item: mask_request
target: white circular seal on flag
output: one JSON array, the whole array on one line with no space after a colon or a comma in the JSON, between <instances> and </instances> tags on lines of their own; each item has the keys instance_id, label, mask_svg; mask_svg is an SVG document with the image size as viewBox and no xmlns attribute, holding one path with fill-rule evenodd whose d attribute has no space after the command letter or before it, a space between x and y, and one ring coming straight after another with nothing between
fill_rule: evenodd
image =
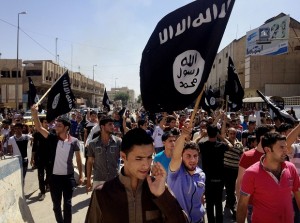
<instances>
[{"instance_id":1,"label":"white circular seal on flag","mask_svg":"<svg viewBox=\"0 0 300 223\"><path fill-rule=\"evenodd\" d=\"M184 52L177 56L173 64L173 77L174 83L176 90L182 94L186 94L185 95L194 93L198 87L202 78L205 62L204 60L198 51L194 50L188 50Z\"/></svg>"},{"instance_id":2,"label":"white circular seal on flag","mask_svg":"<svg viewBox=\"0 0 300 223\"><path fill-rule=\"evenodd\" d=\"M210 105L215 105L216 101L217 100L213 97L211 97L210 100Z\"/></svg>"},{"instance_id":3,"label":"white circular seal on flag","mask_svg":"<svg viewBox=\"0 0 300 223\"><path fill-rule=\"evenodd\" d=\"M53 102L52 103L52 109L56 109L57 106L60 98L60 93L58 93L54 98Z\"/></svg>"}]
</instances>

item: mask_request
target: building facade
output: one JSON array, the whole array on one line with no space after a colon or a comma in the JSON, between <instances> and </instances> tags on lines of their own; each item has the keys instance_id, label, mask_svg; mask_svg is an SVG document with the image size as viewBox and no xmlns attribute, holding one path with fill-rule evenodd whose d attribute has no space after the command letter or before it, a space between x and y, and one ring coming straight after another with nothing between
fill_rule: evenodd
<instances>
[{"instance_id":1,"label":"building facade","mask_svg":"<svg viewBox=\"0 0 300 223\"><path fill-rule=\"evenodd\" d=\"M30 76L33 82L36 87L38 95L41 97L67 69L50 60L28 60L26 61L18 60L19 66L18 78L17 75L17 61L14 59L0 59L0 107L15 108L22 109L28 109L28 95L27 93L29 89L28 78ZM86 77L86 76L79 72L68 71L71 83L71 87L74 94L77 99L77 105L86 104L91 107L98 107L101 105L104 92L104 84L98 82ZM46 98L41 104L46 104ZM16 97L17 93L18 90L18 97Z\"/></svg>"},{"instance_id":2,"label":"building facade","mask_svg":"<svg viewBox=\"0 0 300 223\"><path fill-rule=\"evenodd\" d=\"M248 34L232 42L217 54L207 82L207 86L211 86L221 90L221 94L223 94L227 77L228 58L229 56L233 59L235 67L242 85L245 91L245 97L254 97L258 96L255 90L260 90L263 94L271 96L291 97L300 95L300 23L292 18L288 17L289 24L288 25L287 34L285 38L278 38L260 42L256 40L254 43L252 42L253 47L249 51L249 43L254 36L255 36L254 31L268 31L268 25L271 24L269 29L270 35L274 35L274 29L280 30L281 36L285 36L282 31L286 24L280 20L287 17L284 13L282 13L268 20L264 24ZM278 47L274 50L269 47L273 44L273 40L278 42ZM281 45L285 51L279 51ZM275 21L280 21L280 27ZM259 52L265 51L265 54Z\"/></svg>"}]
</instances>

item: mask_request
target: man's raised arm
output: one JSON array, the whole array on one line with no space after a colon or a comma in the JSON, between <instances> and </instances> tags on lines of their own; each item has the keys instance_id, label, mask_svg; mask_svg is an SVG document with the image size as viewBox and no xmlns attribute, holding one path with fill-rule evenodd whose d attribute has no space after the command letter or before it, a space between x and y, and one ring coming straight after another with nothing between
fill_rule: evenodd
<instances>
[{"instance_id":1,"label":"man's raised arm","mask_svg":"<svg viewBox=\"0 0 300 223\"><path fill-rule=\"evenodd\" d=\"M191 134L192 130L192 128L190 127L187 128L183 126L181 130L182 132L180 136L176 141L175 145L175 149L174 149L170 164L169 165L170 171L174 172L178 170L180 168L182 161L182 153L184 146L185 142L185 138Z\"/></svg>"},{"instance_id":2,"label":"man's raised arm","mask_svg":"<svg viewBox=\"0 0 300 223\"><path fill-rule=\"evenodd\" d=\"M35 129L43 135L43 137L47 138L49 134L48 130L47 130L44 128L42 126L38 116L38 105L34 104L31 108L31 111L35 126Z\"/></svg>"}]
</instances>

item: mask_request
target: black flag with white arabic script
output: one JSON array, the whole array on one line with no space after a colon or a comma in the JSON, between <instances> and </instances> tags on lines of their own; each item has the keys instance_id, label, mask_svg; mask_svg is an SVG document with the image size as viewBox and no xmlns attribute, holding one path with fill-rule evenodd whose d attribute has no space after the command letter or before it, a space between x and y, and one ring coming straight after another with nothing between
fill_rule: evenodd
<instances>
[{"instance_id":1,"label":"black flag with white arabic script","mask_svg":"<svg viewBox=\"0 0 300 223\"><path fill-rule=\"evenodd\" d=\"M110 110L110 101L108 97L106 89L105 89L103 99L102 101L102 105L106 108L109 113Z\"/></svg>"},{"instance_id":2,"label":"black flag with white arabic script","mask_svg":"<svg viewBox=\"0 0 300 223\"><path fill-rule=\"evenodd\" d=\"M148 42L143 51L140 69L140 85L143 104L146 110L153 112L179 110L183 109L192 103L198 96L207 80L215 57L225 30L226 26L232 10L235 0L197 0L178 9L165 16L157 25Z\"/></svg>"},{"instance_id":3,"label":"black flag with white arabic script","mask_svg":"<svg viewBox=\"0 0 300 223\"><path fill-rule=\"evenodd\" d=\"M66 71L52 87L48 95L47 108L47 121L50 122L52 121L59 116L67 113L72 110L71 109L75 107L75 97L71 89L71 85L70 80L68 73L68 71Z\"/></svg>"},{"instance_id":4,"label":"black flag with white arabic script","mask_svg":"<svg viewBox=\"0 0 300 223\"><path fill-rule=\"evenodd\" d=\"M34 104L37 102L38 102L39 98L38 97L36 88L31 78L29 76L28 79L29 84L28 97L28 104L29 108Z\"/></svg>"},{"instance_id":5,"label":"black flag with white arabic script","mask_svg":"<svg viewBox=\"0 0 300 223\"><path fill-rule=\"evenodd\" d=\"M243 100L244 94L244 90L242 86L235 68L233 61L231 57L229 57L228 66L228 78L225 85L225 89L224 96L228 96L227 100L228 106L229 106L231 111L237 111L241 109L242 107Z\"/></svg>"}]
</instances>

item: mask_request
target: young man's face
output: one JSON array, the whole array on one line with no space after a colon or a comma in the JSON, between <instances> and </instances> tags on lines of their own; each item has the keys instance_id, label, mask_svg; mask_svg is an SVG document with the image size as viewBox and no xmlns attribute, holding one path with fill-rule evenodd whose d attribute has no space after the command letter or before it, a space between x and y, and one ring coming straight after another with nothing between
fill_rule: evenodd
<instances>
[{"instance_id":1,"label":"young man's face","mask_svg":"<svg viewBox=\"0 0 300 223\"><path fill-rule=\"evenodd\" d=\"M174 150L175 146L176 137L175 136L171 136L165 141L163 141L163 144L166 150Z\"/></svg>"},{"instance_id":2,"label":"young man's face","mask_svg":"<svg viewBox=\"0 0 300 223\"><path fill-rule=\"evenodd\" d=\"M236 130L232 128L231 127L228 131L228 138L233 141L235 141L236 137Z\"/></svg>"},{"instance_id":3,"label":"young man's face","mask_svg":"<svg viewBox=\"0 0 300 223\"><path fill-rule=\"evenodd\" d=\"M195 170L197 165L198 165L199 155L198 151L193 149L185 149L182 155L182 160L184 165L188 171L193 171Z\"/></svg>"},{"instance_id":4,"label":"young man's face","mask_svg":"<svg viewBox=\"0 0 300 223\"><path fill-rule=\"evenodd\" d=\"M170 129L171 128L174 128L176 125L176 120L171 120L169 124Z\"/></svg>"},{"instance_id":5,"label":"young man's face","mask_svg":"<svg viewBox=\"0 0 300 223\"><path fill-rule=\"evenodd\" d=\"M42 124L41 122L43 128L48 129L48 124L47 120L43 120Z\"/></svg>"},{"instance_id":6,"label":"young man's face","mask_svg":"<svg viewBox=\"0 0 300 223\"><path fill-rule=\"evenodd\" d=\"M69 129L69 127L67 126L63 126L65 125L61 122L56 122L55 127L56 134L59 134L67 132Z\"/></svg>"},{"instance_id":7,"label":"young man's face","mask_svg":"<svg viewBox=\"0 0 300 223\"><path fill-rule=\"evenodd\" d=\"M124 152L120 152L122 160L124 161L124 168L126 176L136 179L143 180L148 176L151 166L152 160L152 156L154 152L153 144L150 144L146 145L134 145L133 149L126 155Z\"/></svg>"},{"instance_id":8,"label":"young man's face","mask_svg":"<svg viewBox=\"0 0 300 223\"><path fill-rule=\"evenodd\" d=\"M271 151L270 153L272 157L272 161L273 160L280 163L285 161L287 154L288 150L287 149L287 144L285 140L278 140L273 146L273 152Z\"/></svg>"},{"instance_id":9,"label":"young man's face","mask_svg":"<svg viewBox=\"0 0 300 223\"><path fill-rule=\"evenodd\" d=\"M114 123L113 122L109 122L104 125L101 125L101 131L102 131L109 134L113 134L114 132Z\"/></svg>"}]
</instances>

